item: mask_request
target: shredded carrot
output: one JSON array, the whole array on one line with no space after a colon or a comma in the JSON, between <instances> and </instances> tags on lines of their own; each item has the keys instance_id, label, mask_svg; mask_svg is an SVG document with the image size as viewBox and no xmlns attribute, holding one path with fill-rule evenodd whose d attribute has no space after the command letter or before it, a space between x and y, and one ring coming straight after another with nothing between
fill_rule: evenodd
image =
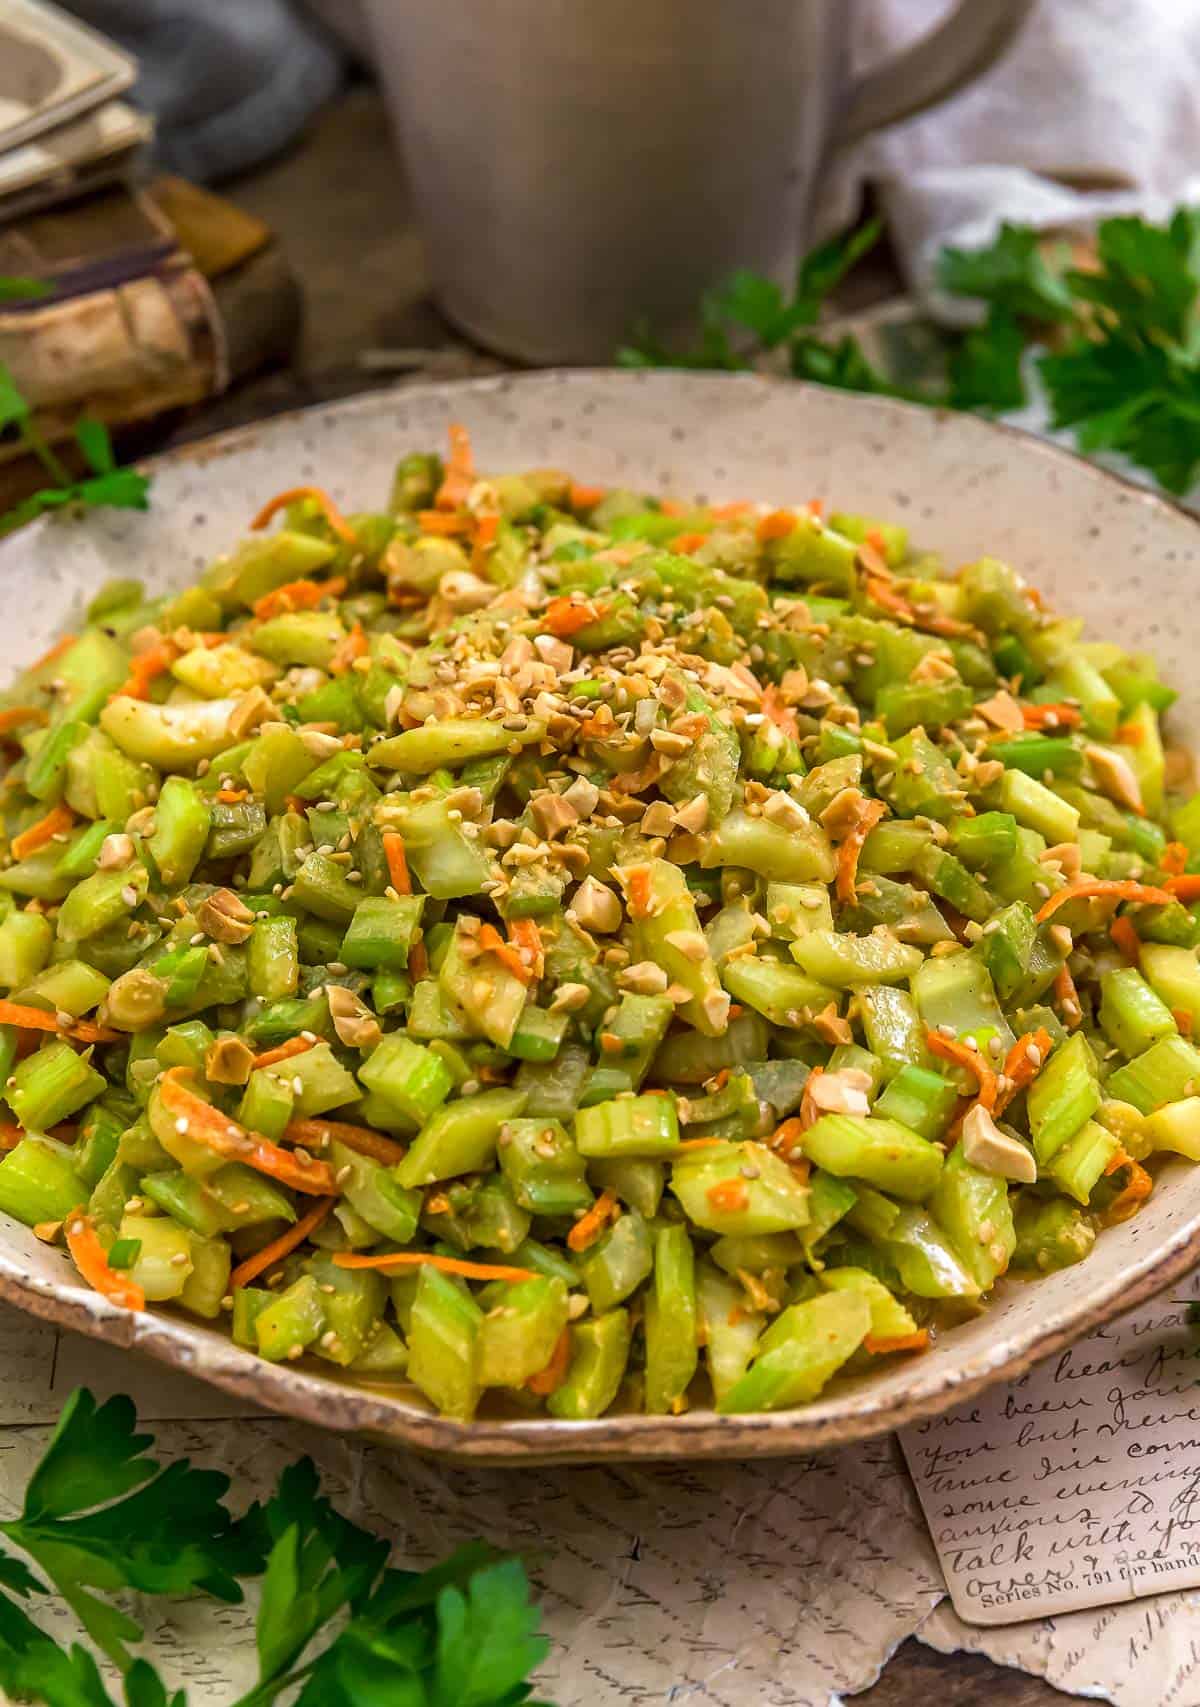
<instances>
[{"instance_id":1,"label":"shredded carrot","mask_svg":"<svg viewBox=\"0 0 1200 1707\"><path fill-rule=\"evenodd\" d=\"M794 709L784 699L781 690L774 684L768 684L764 689L761 702L762 713L786 735L794 739L799 739L799 729Z\"/></svg>"},{"instance_id":2,"label":"shredded carrot","mask_svg":"<svg viewBox=\"0 0 1200 1707\"><path fill-rule=\"evenodd\" d=\"M262 1273L302 1244L327 1219L337 1200L331 1196L319 1200L285 1232L236 1267L231 1274L228 1282L230 1291L249 1285Z\"/></svg>"},{"instance_id":3,"label":"shredded carrot","mask_svg":"<svg viewBox=\"0 0 1200 1707\"><path fill-rule=\"evenodd\" d=\"M1115 739L1119 744L1135 746L1143 745L1145 734L1141 725L1133 722L1126 722L1119 725L1115 731Z\"/></svg>"},{"instance_id":4,"label":"shredded carrot","mask_svg":"<svg viewBox=\"0 0 1200 1707\"><path fill-rule=\"evenodd\" d=\"M870 832L885 814L887 809L883 801L865 799L856 823L837 849L837 868L836 891L838 899L844 904L853 905L856 899L857 868L862 849Z\"/></svg>"},{"instance_id":5,"label":"shredded carrot","mask_svg":"<svg viewBox=\"0 0 1200 1707\"><path fill-rule=\"evenodd\" d=\"M568 503L572 510L583 511L594 509L606 496L606 488L599 486L590 486L572 480L568 489Z\"/></svg>"},{"instance_id":6,"label":"shredded carrot","mask_svg":"<svg viewBox=\"0 0 1200 1707\"><path fill-rule=\"evenodd\" d=\"M249 790L230 787L218 789L216 796L218 801L225 804L238 804L249 798Z\"/></svg>"},{"instance_id":7,"label":"shredded carrot","mask_svg":"<svg viewBox=\"0 0 1200 1707\"><path fill-rule=\"evenodd\" d=\"M64 1225L67 1246L79 1272L92 1288L116 1305L134 1311L144 1310L146 1301L143 1289L124 1274L109 1267L108 1257L91 1221L81 1208L77 1208L67 1217Z\"/></svg>"},{"instance_id":8,"label":"shredded carrot","mask_svg":"<svg viewBox=\"0 0 1200 1707\"><path fill-rule=\"evenodd\" d=\"M1152 1192L1154 1183L1152 1176L1138 1163L1125 1156L1122 1163L1130 1168L1129 1180L1104 1213L1105 1223L1122 1222L1132 1217Z\"/></svg>"},{"instance_id":9,"label":"shredded carrot","mask_svg":"<svg viewBox=\"0 0 1200 1707\"><path fill-rule=\"evenodd\" d=\"M638 865L630 871L628 879L628 906L631 917L644 918L649 914L652 892L652 871L648 865Z\"/></svg>"},{"instance_id":10,"label":"shredded carrot","mask_svg":"<svg viewBox=\"0 0 1200 1707\"><path fill-rule=\"evenodd\" d=\"M1042 1069L1053 1047L1053 1041L1048 1031L1040 1027L1034 1031L1022 1034L1008 1051L1002 1069L1005 1085L999 1092L994 1113L1001 1114L1021 1091L1027 1088ZM1030 1054L1031 1048L1037 1054L1036 1062Z\"/></svg>"},{"instance_id":11,"label":"shredded carrot","mask_svg":"<svg viewBox=\"0 0 1200 1707\"><path fill-rule=\"evenodd\" d=\"M1108 1177L1131 1163L1132 1159L1122 1147L1118 1147L1103 1170L1104 1177Z\"/></svg>"},{"instance_id":12,"label":"shredded carrot","mask_svg":"<svg viewBox=\"0 0 1200 1707\"><path fill-rule=\"evenodd\" d=\"M257 1055L253 1058L252 1067L255 1070L272 1066L309 1051L315 1044L302 1037L294 1037L279 1045Z\"/></svg>"},{"instance_id":13,"label":"shredded carrot","mask_svg":"<svg viewBox=\"0 0 1200 1707\"><path fill-rule=\"evenodd\" d=\"M283 614L314 609L326 598L339 596L346 586L345 578L337 577L323 583L306 578L286 583L272 590L255 602L253 609L255 617L264 620Z\"/></svg>"},{"instance_id":14,"label":"shredded carrot","mask_svg":"<svg viewBox=\"0 0 1200 1707\"><path fill-rule=\"evenodd\" d=\"M510 921L509 926L510 939L534 977L540 978L544 972L545 956L541 931L533 918L518 918Z\"/></svg>"},{"instance_id":15,"label":"shredded carrot","mask_svg":"<svg viewBox=\"0 0 1200 1707\"><path fill-rule=\"evenodd\" d=\"M887 546L886 541L879 527L872 527L865 532L864 541L886 561L887 553Z\"/></svg>"},{"instance_id":16,"label":"shredded carrot","mask_svg":"<svg viewBox=\"0 0 1200 1707\"><path fill-rule=\"evenodd\" d=\"M978 1082L977 1102L988 1112L992 1112L996 1106L998 1091L997 1076L989 1064L983 1051L955 1038L946 1037L941 1031L932 1028L926 1031L926 1043L931 1053L946 1061L966 1068Z\"/></svg>"},{"instance_id":17,"label":"shredded carrot","mask_svg":"<svg viewBox=\"0 0 1200 1707\"><path fill-rule=\"evenodd\" d=\"M48 720L48 713L41 708L29 706L17 706L0 711L0 735L6 734L26 724L45 724Z\"/></svg>"},{"instance_id":18,"label":"shredded carrot","mask_svg":"<svg viewBox=\"0 0 1200 1707\"><path fill-rule=\"evenodd\" d=\"M412 886L403 838L397 831L383 832L382 840L391 886L400 895L411 895Z\"/></svg>"},{"instance_id":19,"label":"shredded carrot","mask_svg":"<svg viewBox=\"0 0 1200 1707\"><path fill-rule=\"evenodd\" d=\"M419 527L423 535L454 538L470 535L472 529L472 520L468 515L447 513L436 510L420 510L417 517Z\"/></svg>"},{"instance_id":20,"label":"shredded carrot","mask_svg":"<svg viewBox=\"0 0 1200 1707\"><path fill-rule=\"evenodd\" d=\"M1035 916L1038 923L1042 923L1062 906L1075 899L1102 898L1152 905L1167 905L1174 896L1167 890L1131 880L1089 878L1081 878L1069 883L1042 903ZM1178 883L1180 879L1168 879L1169 884ZM1200 894L1200 878L1198 878L1197 894Z\"/></svg>"},{"instance_id":21,"label":"shredded carrot","mask_svg":"<svg viewBox=\"0 0 1200 1707\"><path fill-rule=\"evenodd\" d=\"M721 1180L707 1188L705 1196L714 1209L720 1212L736 1212L746 1209L749 1204L749 1194L745 1183L739 1179Z\"/></svg>"},{"instance_id":22,"label":"shredded carrot","mask_svg":"<svg viewBox=\"0 0 1200 1707\"><path fill-rule=\"evenodd\" d=\"M824 498L814 497L807 501L805 508L809 514L815 518L820 518L824 515L825 503Z\"/></svg>"},{"instance_id":23,"label":"shredded carrot","mask_svg":"<svg viewBox=\"0 0 1200 1707\"><path fill-rule=\"evenodd\" d=\"M709 513L712 518L719 521L733 519L746 515L752 507L748 500L739 500L721 504L709 506Z\"/></svg>"},{"instance_id":24,"label":"shredded carrot","mask_svg":"<svg viewBox=\"0 0 1200 1707\"><path fill-rule=\"evenodd\" d=\"M707 542L709 535L706 531L691 531L682 533L674 537L669 543L671 551L678 554L691 555Z\"/></svg>"},{"instance_id":25,"label":"shredded carrot","mask_svg":"<svg viewBox=\"0 0 1200 1707\"><path fill-rule=\"evenodd\" d=\"M787 1118L776 1127L767 1140L768 1147L786 1160L790 1159L802 1142L804 1133L811 1121L805 1121L802 1104L802 1114ZM818 1075L824 1069L816 1068L812 1071Z\"/></svg>"},{"instance_id":26,"label":"shredded carrot","mask_svg":"<svg viewBox=\"0 0 1200 1707\"><path fill-rule=\"evenodd\" d=\"M262 530L278 512L294 502L310 500L316 503L333 533L347 544L358 545L358 537L332 499L323 489L314 485L300 485L277 494L265 504L250 523L251 531Z\"/></svg>"},{"instance_id":27,"label":"shredded carrot","mask_svg":"<svg viewBox=\"0 0 1200 1707\"><path fill-rule=\"evenodd\" d=\"M618 1200L613 1190L605 1189L580 1219L575 1222L567 1234L567 1244L571 1250L578 1253L587 1250L600 1236L618 1208Z\"/></svg>"},{"instance_id":28,"label":"shredded carrot","mask_svg":"<svg viewBox=\"0 0 1200 1707\"><path fill-rule=\"evenodd\" d=\"M1039 731L1056 728L1072 728L1078 726L1082 720L1081 710L1073 705L1061 702L1021 706L1022 716L1026 729Z\"/></svg>"},{"instance_id":29,"label":"shredded carrot","mask_svg":"<svg viewBox=\"0 0 1200 1707\"><path fill-rule=\"evenodd\" d=\"M260 1135L249 1131L191 1091L181 1080L192 1075L190 1069L175 1066L162 1074L158 1081L158 1093L165 1111L186 1125L186 1135L231 1160L238 1160L298 1191L321 1196L336 1194L337 1186L334 1171L327 1163L315 1160L306 1162Z\"/></svg>"},{"instance_id":30,"label":"shredded carrot","mask_svg":"<svg viewBox=\"0 0 1200 1707\"><path fill-rule=\"evenodd\" d=\"M491 954L522 982L527 984L532 981L533 971L519 951L506 941L491 923L485 923L481 927L476 940L482 952Z\"/></svg>"},{"instance_id":31,"label":"shredded carrot","mask_svg":"<svg viewBox=\"0 0 1200 1707\"><path fill-rule=\"evenodd\" d=\"M1066 963L1060 969L1054 980L1053 987L1055 999L1058 1004L1068 1030L1075 1030L1082 1020L1082 1010L1074 980Z\"/></svg>"},{"instance_id":32,"label":"shredded carrot","mask_svg":"<svg viewBox=\"0 0 1200 1707\"><path fill-rule=\"evenodd\" d=\"M1194 1028L1194 1017L1190 1010L1178 1008L1172 1008L1171 1012L1181 1036L1191 1038Z\"/></svg>"},{"instance_id":33,"label":"shredded carrot","mask_svg":"<svg viewBox=\"0 0 1200 1707\"><path fill-rule=\"evenodd\" d=\"M67 653L76 643L78 636L73 634L68 634L55 643L29 667L30 673L38 671L55 662Z\"/></svg>"},{"instance_id":34,"label":"shredded carrot","mask_svg":"<svg viewBox=\"0 0 1200 1707\"><path fill-rule=\"evenodd\" d=\"M290 1142L312 1148L323 1149L328 1142L335 1141L386 1166L393 1166L402 1160L406 1152L405 1146L367 1127L348 1122L311 1117L297 1117L288 1122L282 1135Z\"/></svg>"},{"instance_id":35,"label":"shredded carrot","mask_svg":"<svg viewBox=\"0 0 1200 1707\"><path fill-rule=\"evenodd\" d=\"M488 557L497 540L500 521L500 516L494 512L479 517L476 528L471 557L470 567L477 575L484 576Z\"/></svg>"},{"instance_id":36,"label":"shredded carrot","mask_svg":"<svg viewBox=\"0 0 1200 1707\"><path fill-rule=\"evenodd\" d=\"M407 969L410 976L415 982L425 978L429 975L429 964L428 955L423 940L417 940L413 945L409 955Z\"/></svg>"},{"instance_id":37,"label":"shredded carrot","mask_svg":"<svg viewBox=\"0 0 1200 1707\"><path fill-rule=\"evenodd\" d=\"M61 1027L55 1015L45 1010L6 1000L0 1000L0 1025L10 1025L27 1030L59 1033L79 1042L88 1043L112 1042L121 1039L121 1033L88 1020L75 1020Z\"/></svg>"},{"instance_id":38,"label":"shredded carrot","mask_svg":"<svg viewBox=\"0 0 1200 1707\"><path fill-rule=\"evenodd\" d=\"M59 802L46 815L13 838L11 848L15 859L22 860L51 841L55 835L69 831L75 821L75 815L68 806Z\"/></svg>"},{"instance_id":39,"label":"shredded carrot","mask_svg":"<svg viewBox=\"0 0 1200 1707\"><path fill-rule=\"evenodd\" d=\"M369 644L361 622L356 621L347 635L336 647L330 661L329 670L332 675L340 675L348 671L356 660L367 655L369 651Z\"/></svg>"},{"instance_id":40,"label":"shredded carrot","mask_svg":"<svg viewBox=\"0 0 1200 1707\"><path fill-rule=\"evenodd\" d=\"M164 642L132 656L130 672L126 680L110 697L123 696L146 700L152 682L165 673L179 655L179 650L172 642Z\"/></svg>"},{"instance_id":41,"label":"shredded carrot","mask_svg":"<svg viewBox=\"0 0 1200 1707\"><path fill-rule=\"evenodd\" d=\"M537 1395L549 1395L558 1389L565 1381L570 1361L570 1332L565 1326L557 1339L551 1358L544 1368L525 1382L526 1388Z\"/></svg>"},{"instance_id":42,"label":"shredded carrot","mask_svg":"<svg viewBox=\"0 0 1200 1707\"><path fill-rule=\"evenodd\" d=\"M785 537L793 532L798 524L795 512L779 509L762 516L757 525L755 531L757 540L764 543Z\"/></svg>"},{"instance_id":43,"label":"shredded carrot","mask_svg":"<svg viewBox=\"0 0 1200 1707\"><path fill-rule=\"evenodd\" d=\"M452 1258L425 1252L397 1252L374 1255L348 1252L334 1253L333 1260L336 1266L349 1269L386 1269L416 1266L427 1264L444 1273L459 1275L469 1279L519 1281L536 1277L533 1271L526 1268L476 1262L465 1259Z\"/></svg>"},{"instance_id":44,"label":"shredded carrot","mask_svg":"<svg viewBox=\"0 0 1200 1707\"><path fill-rule=\"evenodd\" d=\"M1184 874L1190 853L1186 845L1177 841L1172 841L1165 846L1160 863L1161 868L1171 876L1179 876Z\"/></svg>"},{"instance_id":45,"label":"shredded carrot","mask_svg":"<svg viewBox=\"0 0 1200 1707\"><path fill-rule=\"evenodd\" d=\"M693 1151L720 1145L727 1141L716 1137L698 1137L680 1140L679 1151Z\"/></svg>"},{"instance_id":46,"label":"shredded carrot","mask_svg":"<svg viewBox=\"0 0 1200 1707\"><path fill-rule=\"evenodd\" d=\"M567 638L601 619L606 613L607 607L587 599L577 601L565 595L549 600L540 625L558 638Z\"/></svg>"},{"instance_id":47,"label":"shredded carrot","mask_svg":"<svg viewBox=\"0 0 1200 1707\"><path fill-rule=\"evenodd\" d=\"M1131 921L1125 915L1113 918L1109 928L1109 937L1131 966L1137 966L1140 960L1141 940Z\"/></svg>"},{"instance_id":48,"label":"shredded carrot","mask_svg":"<svg viewBox=\"0 0 1200 1707\"><path fill-rule=\"evenodd\" d=\"M1169 893L1171 897L1185 903L1200 899L1200 874L1180 874L1182 875L1167 877L1164 887Z\"/></svg>"},{"instance_id":49,"label":"shredded carrot","mask_svg":"<svg viewBox=\"0 0 1200 1707\"><path fill-rule=\"evenodd\" d=\"M458 422L449 425L450 454L445 465L444 476L435 498L435 505L438 510L454 510L465 504L476 478L471 440L467 428Z\"/></svg>"},{"instance_id":50,"label":"shredded carrot","mask_svg":"<svg viewBox=\"0 0 1200 1707\"><path fill-rule=\"evenodd\" d=\"M864 1349L871 1353L879 1355L907 1352L917 1352L927 1350L929 1343L929 1329L921 1328L909 1334L894 1336L878 1336L868 1333L863 1342Z\"/></svg>"}]
</instances>

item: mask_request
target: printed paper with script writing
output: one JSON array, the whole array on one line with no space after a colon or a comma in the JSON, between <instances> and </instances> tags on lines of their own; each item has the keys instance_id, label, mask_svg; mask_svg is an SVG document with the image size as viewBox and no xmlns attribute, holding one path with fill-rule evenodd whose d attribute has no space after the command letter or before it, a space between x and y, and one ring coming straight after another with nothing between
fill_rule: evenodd
<instances>
[{"instance_id":1,"label":"printed paper with script writing","mask_svg":"<svg viewBox=\"0 0 1200 1707\"><path fill-rule=\"evenodd\" d=\"M900 1438L937 1547L956 1612L970 1624L1001 1624L1200 1585L1200 1327L1188 1322L1188 1304L1200 1297L1200 1276L1194 1275L1151 1304L1098 1331L1008 1387L995 1388L968 1406L905 1430Z\"/></svg>"}]
</instances>

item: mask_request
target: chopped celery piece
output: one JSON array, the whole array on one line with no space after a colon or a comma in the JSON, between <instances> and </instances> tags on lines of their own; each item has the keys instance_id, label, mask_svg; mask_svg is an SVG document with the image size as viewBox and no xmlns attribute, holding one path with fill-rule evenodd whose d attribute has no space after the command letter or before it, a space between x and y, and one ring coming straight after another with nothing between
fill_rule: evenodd
<instances>
[{"instance_id":1,"label":"chopped celery piece","mask_svg":"<svg viewBox=\"0 0 1200 1707\"><path fill-rule=\"evenodd\" d=\"M1108 1076L1105 1087L1108 1096L1131 1104L1143 1114L1149 1114L1163 1105L1200 1092L1200 1051L1180 1036L1163 1039ZM1077 1035L1071 1041L1081 1043L1082 1039Z\"/></svg>"},{"instance_id":2,"label":"chopped celery piece","mask_svg":"<svg viewBox=\"0 0 1200 1707\"><path fill-rule=\"evenodd\" d=\"M68 1147L48 1138L25 1136L0 1161L0 1209L29 1226L61 1221L88 1200L88 1187L76 1171L74 1155Z\"/></svg>"},{"instance_id":3,"label":"chopped celery piece","mask_svg":"<svg viewBox=\"0 0 1200 1707\"><path fill-rule=\"evenodd\" d=\"M879 1189L911 1201L921 1201L928 1197L938 1183L943 1163L941 1151L933 1143L895 1121L880 1117L824 1114L806 1131L803 1141L804 1152L818 1166L835 1175L865 1180Z\"/></svg>"},{"instance_id":4,"label":"chopped celery piece","mask_svg":"<svg viewBox=\"0 0 1200 1707\"><path fill-rule=\"evenodd\" d=\"M1115 1046L1127 1057L1138 1055L1163 1038L1177 1033L1178 1028L1170 1010L1136 969L1129 967L1106 972L1101 979L1101 999L1098 1016L1103 1030Z\"/></svg>"},{"instance_id":5,"label":"chopped celery piece","mask_svg":"<svg viewBox=\"0 0 1200 1707\"><path fill-rule=\"evenodd\" d=\"M7 1099L18 1122L27 1129L40 1133L68 1118L107 1089L107 1081L89 1062L86 1056L78 1054L65 1040L55 1040L18 1062L8 1080Z\"/></svg>"},{"instance_id":6,"label":"chopped celery piece","mask_svg":"<svg viewBox=\"0 0 1200 1707\"><path fill-rule=\"evenodd\" d=\"M399 1183L407 1187L421 1186L485 1168L493 1159L503 1124L523 1113L524 1093L500 1088L444 1105L432 1115L395 1172Z\"/></svg>"},{"instance_id":7,"label":"chopped celery piece","mask_svg":"<svg viewBox=\"0 0 1200 1707\"><path fill-rule=\"evenodd\" d=\"M834 1290L792 1306L776 1317L760 1338L754 1359L745 1375L728 1390L717 1406L723 1414L787 1409L815 1398L871 1331L871 1305L860 1289Z\"/></svg>"},{"instance_id":8,"label":"chopped celery piece","mask_svg":"<svg viewBox=\"0 0 1200 1707\"><path fill-rule=\"evenodd\" d=\"M1077 1032L1055 1050L1028 1092L1027 1103L1030 1130L1039 1167L1049 1162L1068 1139L1075 1135L1100 1105L1101 1097L1094 1057L1083 1034ZM1136 1100L1117 1088L1109 1080L1109 1094L1131 1101Z\"/></svg>"},{"instance_id":9,"label":"chopped celery piece","mask_svg":"<svg viewBox=\"0 0 1200 1707\"><path fill-rule=\"evenodd\" d=\"M664 1225L654 1237L654 1271L645 1298L645 1333L646 1349L645 1410L651 1414L666 1414L680 1408L698 1363L695 1255L686 1227Z\"/></svg>"},{"instance_id":10,"label":"chopped celery piece","mask_svg":"<svg viewBox=\"0 0 1200 1707\"><path fill-rule=\"evenodd\" d=\"M958 1099L958 1089L941 1075L925 1068L906 1062L890 1081L875 1104L874 1114L897 1122L935 1143L944 1136L952 1120Z\"/></svg>"},{"instance_id":11,"label":"chopped celery piece","mask_svg":"<svg viewBox=\"0 0 1200 1707\"><path fill-rule=\"evenodd\" d=\"M563 1382L547 1398L547 1410L561 1420L579 1421L604 1415L615 1399L626 1371L632 1335L629 1313L622 1307L599 1316L573 1324L570 1330L570 1354L567 1374Z\"/></svg>"},{"instance_id":12,"label":"chopped celery piece","mask_svg":"<svg viewBox=\"0 0 1200 1707\"><path fill-rule=\"evenodd\" d=\"M802 1227L808 1221L808 1193L787 1163L764 1146L756 1143L732 1144L719 1143L678 1158L672 1166L671 1189L693 1225L723 1235L767 1234Z\"/></svg>"},{"instance_id":13,"label":"chopped celery piece","mask_svg":"<svg viewBox=\"0 0 1200 1707\"><path fill-rule=\"evenodd\" d=\"M581 1155L588 1158L653 1158L673 1155L678 1151L680 1136L675 1099L669 1095L645 1095L608 1101L578 1111L574 1124L575 1140Z\"/></svg>"}]
</instances>

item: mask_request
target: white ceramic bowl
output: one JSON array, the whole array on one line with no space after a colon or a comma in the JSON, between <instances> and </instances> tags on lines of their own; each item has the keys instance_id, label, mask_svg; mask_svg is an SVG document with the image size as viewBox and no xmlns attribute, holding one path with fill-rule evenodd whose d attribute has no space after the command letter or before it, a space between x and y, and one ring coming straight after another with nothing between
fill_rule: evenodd
<instances>
[{"instance_id":1,"label":"white ceramic bowl","mask_svg":"<svg viewBox=\"0 0 1200 1707\"><path fill-rule=\"evenodd\" d=\"M721 500L825 501L905 522L918 542L942 550L951 566L985 552L1013 562L1062 610L1085 615L1091 633L1154 652L1181 696L1170 717L1184 743L1200 712L1200 620L1187 591L1200 586L1200 527L1179 509L1040 441L969 418L757 377L661 374L553 373L399 390L279 419L193 447L156 463L150 514L112 513L42 522L0 547L0 669L5 675L47 647L106 576L138 574L154 589L182 585L234 539L267 496L300 482L319 482L350 510L384 501L397 455L412 448L441 446L451 420L468 424L482 469L562 465L583 480ZM808 1408L772 1416L720 1418L701 1410L672 1419L622 1415L579 1424L537 1419L459 1423L436 1418L411 1390L362 1389L306 1368L272 1366L233 1345L220 1331L162 1310L129 1316L81 1285L67 1257L0 1217L0 1296L40 1316L149 1354L275 1411L461 1458L555 1460L782 1454L871 1435L952 1406L993 1381L1013 1377L1080 1334L1168 1285L1200 1258L1200 1171L1177 1165L1134 1220L1104 1233L1084 1263L1029 1284L1006 1283L980 1318L940 1336L934 1349L869 1379L835 1384Z\"/></svg>"}]
</instances>

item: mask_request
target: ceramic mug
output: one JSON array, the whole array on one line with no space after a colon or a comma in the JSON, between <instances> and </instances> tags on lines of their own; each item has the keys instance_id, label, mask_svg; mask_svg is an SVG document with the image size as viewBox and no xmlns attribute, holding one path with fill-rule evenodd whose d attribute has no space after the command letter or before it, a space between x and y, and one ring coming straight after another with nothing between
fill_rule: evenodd
<instances>
[{"instance_id":1,"label":"ceramic mug","mask_svg":"<svg viewBox=\"0 0 1200 1707\"><path fill-rule=\"evenodd\" d=\"M862 80L849 70L852 0L403 0L367 0L374 47L423 227L436 294L446 314L479 343L528 363L606 363L641 315L665 332L683 330L703 291L741 266L788 281L807 245L815 182L832 149L945 98L991 65L1019 27L1033 0L962 0L939 27Z\"/></svg>"}]
</instances>

